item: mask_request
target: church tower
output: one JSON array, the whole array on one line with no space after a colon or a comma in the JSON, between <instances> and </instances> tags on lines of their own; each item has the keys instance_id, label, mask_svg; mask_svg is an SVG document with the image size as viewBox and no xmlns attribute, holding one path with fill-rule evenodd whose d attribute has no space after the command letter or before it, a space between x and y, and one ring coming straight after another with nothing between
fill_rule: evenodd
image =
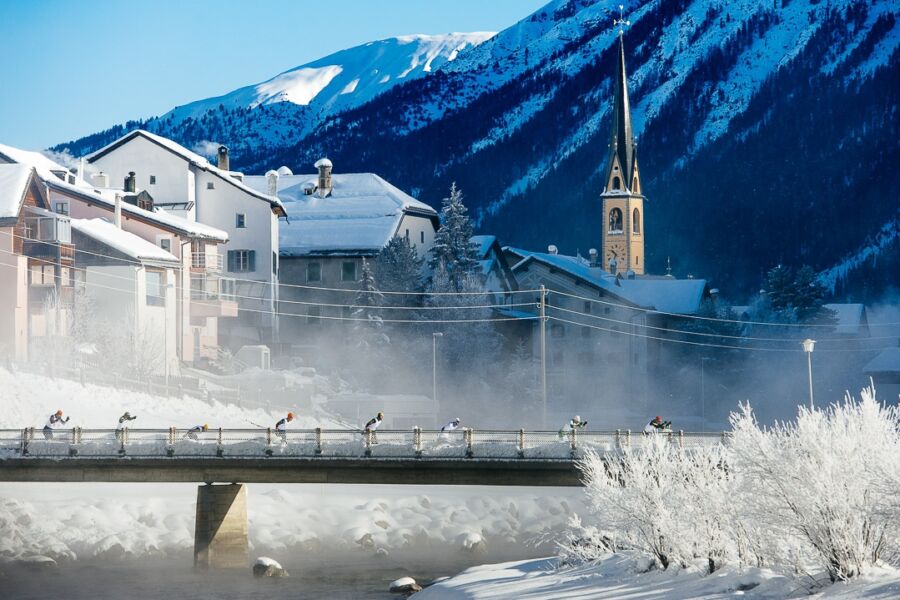
<instances>
[{"instance_id":1,"label":"church tower","mask_svg":"<svg viewBox=\"0 0 900 600\"><path fill-rule=\"evenodd\" d=\"M601 197L603 201L603 267L611 273L621 273L624 277L629 270L639 275L644 274L645 257L644 250L644 207L631 119L626 76L623 31L620 27L617 68L608 161L605 173L605 185ZM628 24L620 19L616 24Z\"/></svg>"}]
</instances>

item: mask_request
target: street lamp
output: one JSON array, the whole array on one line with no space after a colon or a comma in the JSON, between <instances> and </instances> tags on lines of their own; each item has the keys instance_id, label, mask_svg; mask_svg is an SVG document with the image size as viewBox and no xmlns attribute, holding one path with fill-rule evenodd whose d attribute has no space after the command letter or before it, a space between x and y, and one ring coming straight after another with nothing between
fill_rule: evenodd
<instances>
[{"instance_id":1,"label":"street lamp","mask_svg":"<svg viewBox=\"0 0 900 600\"><path fill-rule=\"evenodd\" d=\"M439 332L433 332L433 397L433 401L437 404L436 389L436 370L437 366L436 355L436 347L437 339L443 337L443 333Z\"/></svg>"},{"instance_id":2,"label":"street lamp","mask_svg":"<svg viewBox=\"0 0 900 600\"><path fill-rule=\"evenodd\" d=\"M808 360L809 395L810 403L810 409L812 410L814 406L813 391L811 356L814 349L815 340L809 339L805 339L802 343L803 350L807 354Z\"/></svg>"}]
</instances>

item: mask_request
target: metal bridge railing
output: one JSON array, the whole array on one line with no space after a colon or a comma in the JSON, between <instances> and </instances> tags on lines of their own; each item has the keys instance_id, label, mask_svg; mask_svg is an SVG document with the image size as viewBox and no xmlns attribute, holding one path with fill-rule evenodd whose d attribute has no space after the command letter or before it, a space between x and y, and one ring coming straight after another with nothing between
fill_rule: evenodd
<instances>
[{"instance_id":1,"label":"metal bridge railing","mask_svg":"<svg viewBox=\"0 0 900 600\"><path fill-rule=\"evenodd\" d=\"M645 435L626 430L561 432L516 430L481 430L463 428L447 433L423 429L373 431L316 429L279 432L273 429L212 429L200 431L172 427L167 429L55 429L48 438L40 428L0 430L0 469L3 458L36 457L184 457L256 458L263 457L349 457L399 458L562 459L578 458L588 449L603 453L615 453L630 449L638 449L652 437L663 436L668 442L681 448L691 448L727 443L729 432L701 433L677 431Z\"/></svg>"}]
</instances>

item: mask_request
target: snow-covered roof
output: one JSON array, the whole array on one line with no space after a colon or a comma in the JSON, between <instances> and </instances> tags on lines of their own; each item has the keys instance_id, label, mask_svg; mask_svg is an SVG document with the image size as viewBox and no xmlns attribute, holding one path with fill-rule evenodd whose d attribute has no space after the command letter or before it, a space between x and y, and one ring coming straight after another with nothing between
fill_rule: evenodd
<instances>
[{"instance_id":1,"label":"snow-covered roof","mask_svg":"<svg viewBox=\"0 0 900 600\"><path fill-rule=\"evenodd\" d=\"M98 189L86 181L76 178L72 184L56 176L53 171L57 169L66 169L37 152L26 151L0 144L0 153L19 164L34 168L40 178L51 188L62 193L114 209L116 192L124 194L121 190L109 189ZM163 227L191 237L198 237L223 242L228 240L227 233L219 229L164 212L160 208L152 212L124 202L121 210L142 219L159 224Z\"/></svg>"},{"instance_id":2,"label":"snow-covered roof","mask_svg":"<svg viewBox=\"0 0 900 600\"><path fill-rule=\"evenodd\" d=\"M876 373L900 373L900 347L891 347L883 350L863 368L863 374Z\"/></svg>"},{"instance_id":3,"label":"snow-covered roof","mask_svg":"<svg viewBox=\"0 0 900 600\"><path fill-rule=\"evenodd\" d=\"M32 166L39 171L56 172L68 173L68 169L39 152L35 151L29 151L3 144L0 144L0 159L5 159L10 162L28 165Z\"/></svg>"},{"instance_id":4,"label":"snow-covered roof","mask_svg":"<svg viewBox=\"0 0 900 600\"><path fill-rule=\"evenodd\" d=\"M139 136L155 143L177 155L196 167L217 176L237 188L254 197L268 202L280 213L284 214L284 207L279 198L267 194L265 188L260 190L250 187L233 176L233 172L221 170L205 158L191 151L174 141L147 131L138 129L130 132L102 148L84 157L91 163L123 144Z\"/></svg>"},{"instance_id":5,"label":"snow-covered roof","mask_svg":"<svg viewBox=\"0 0 900 600\"><path fill-rule=\"evenodd\" d=\"M120 229L105 219L99 218L91 219L70 219L72 229L96 240L136 260L178 264L178 260L175 256L159 247L133 234Z\"/></svg>"},{"instance_id":6,"label":"snow-covered roof","mask_svg":"<svg viewBox=\"0 0 900 600\"><path fill-rule=\"evenodd\" d=\"M285 256L368 253L380 251L396 233L403 215L409 213L427 217L437 224L437 214L435 210L405 193L377 175L370 173L343 173L332 176L332 188L328 197L322 198L315 194L305 194L304 189L317 185L318 175L290 175L278 177L278 195L287 208L289 220L280 222L280 253ZM266 176L249 176L244 179L246 184L257 189L266 189L268 182Z\"/></svg>"},{"instance_id":7,"label":"snow-covered roof","mask_svg":"<svg viewBox=\"0 0 900 600\"><path fill-rule=\"evenodd\" d=\"M824 308L834 311L837 321L837 325L834 333L845 335L858 335L865 332L867 328L867 321L865 315L865 308L863 304L857 303L846 303L842 304L825 304Z\"/></svg>"},{"instance_id":8,"label":"snow-covered roof","mask_svg":"<svg viewBox=\"0 0 900 600\"><path fill-rule=\"evenodd\" d=\"M490 235L475 235L470 238L470 242L473 244L480 259L485 259L487 256L492 246L497 240L496 236Z\"/></svg>"},{"instance_id":9,"label":"snow-covered roof","mask_svg":"<svg viewBox=\"0 0 900 600\"><path fill-rule=\"evenodd\" d=\"M28 184L34 171L30 166L21 164L0 164L0 219L17 219L24 199Z\"/></svg>"},{"instance_id":10,"label":"snow-covered roof","mask_svg":"<svg viewBox=\"0 0 900 600\"><path fill-rule=\"evenodd\" d=\"M557 254L538 253L510 247L508 251L525 257L512 267L514 272L519 271L532 262L539 262L563 272L585 283L637 306L668 313L681 314L694 314L699 308L706 289L706 281L702 279L677 279L668 277L638 276L632 279L623 276L619 278L598 267L591 267L590 262L583 258Z\"/></svg>"}]
</instances>

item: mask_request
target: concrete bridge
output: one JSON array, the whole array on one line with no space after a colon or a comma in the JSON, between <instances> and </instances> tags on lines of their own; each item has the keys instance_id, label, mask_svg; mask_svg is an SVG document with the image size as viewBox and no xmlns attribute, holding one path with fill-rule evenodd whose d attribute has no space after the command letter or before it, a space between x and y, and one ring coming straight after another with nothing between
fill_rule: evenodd
<instances>
[{"instance_id":1,"label":"concrete bridge","mask_svg":"<svg viewBox=\"0 0 900 600\"><path fill-rule=\"evenodd\" d=\"M565 486L582 485L575 461L589 450L613 456L627 448L637 448L650 438L624 430L600 432L574 432L478 431L467 429L447 434L415 428L411 431L293 430L281 435L271 429L191 431L174 428L155 430L92 430L77 428L54 431L49 439L33 428L0 431L0 482L202 482L198 489L195 534L195 567L246 567L249 558L245 483L326 483L440 485ZM721 443L727 439L727 433L660 433L668 442L686 448Z\"/></svg>"}]
</instances>

